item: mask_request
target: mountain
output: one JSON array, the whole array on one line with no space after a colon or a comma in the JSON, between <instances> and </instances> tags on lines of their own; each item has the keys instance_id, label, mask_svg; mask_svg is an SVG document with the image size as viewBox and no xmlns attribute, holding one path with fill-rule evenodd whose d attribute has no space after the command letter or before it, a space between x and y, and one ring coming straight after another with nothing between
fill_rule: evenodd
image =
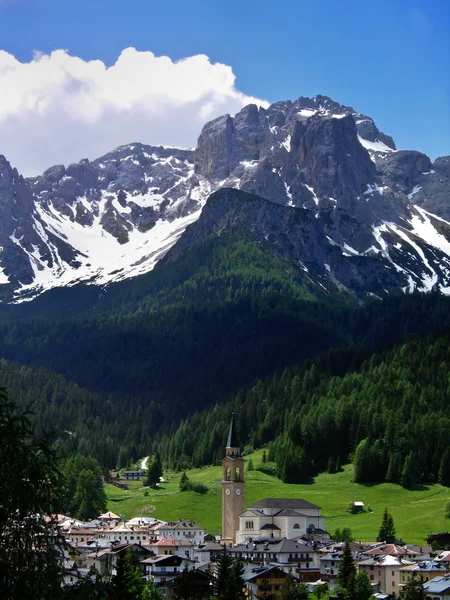
<instances>
[{"instance_id":1,"label":"mountain","mask_svg":"<svg viewBox=\"0 0 450 600\"><path fill-rule=\"evenodd\" d=\"M299 260L311 281L329 291L343 290L364 298L370 293L380 297L399 289L450 292L450 158L438 158L433 164L423 153L397 150L392 138L380 132L371 118L322 96L275 103L266 109L249 104L234 117L226 115L204 125L195 150L148 146L138 143L122 146L91 163L86 159L66 167L58 164L37 177L25 179L0 156L0 300L19 302L56 287L73 286L80 283L102 287L150 272L173 245L173 256L204 236L227 232L249 235L259 242L273 244L278 254ZM208 199L212 193L223 188L231 188L254 195L225 191Z\"/></svg>"}]
</instances>

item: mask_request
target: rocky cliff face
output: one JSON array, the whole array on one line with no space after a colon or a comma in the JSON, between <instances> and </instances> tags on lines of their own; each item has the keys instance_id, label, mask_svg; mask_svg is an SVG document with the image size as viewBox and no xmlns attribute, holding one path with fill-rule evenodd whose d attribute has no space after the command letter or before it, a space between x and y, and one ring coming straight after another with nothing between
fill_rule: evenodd
<instances>
[{"instance_id":1,"label":"rocky cliff face","mask_svg":"<svg viewBox=\"0 0 450 600\"><path fill-rule=\"evenodd\" d=\"M2 299L31 297L51 287L86 281L102 285L149 271L182 235L186 227L198 219L209 195L220 188L235 188L257 196L215 196L206 204L202 220L209 214L207 230L214 231L211 214L228 230L240 224L242 230L249 228L258 239L279 243L275 230L297 257L328 284L341 285L362 295L369 291L381 295L395 288L450 291L450 158L443 157L432 163L424 154L412 151L397 151L393 139L379 131L372 119L323 96L276 103L265 109L250 104L233 117L226 115L204 125L195 151L133 144L123 146L94 161L50 167L42 176L25 180L1 157L0 162L1 263L0 295ZM225 213L219 218L217 203L228 204ZM179 249L191 237L190 228L179 242ZM270 226L270 219L277 223L276 230Z\"/></svg>"},{"instance_id":2,"label":"rocky cliff face","mask_svg":"<svg viewBox=\"0 0 450 600\"><path fill-rule=\"evenodd\" d=\"M1 299L9 299L12 293L18 299L31 297L44 290L60 285L71 285L84 281L101 285L147 272L178 238L187 224L196 219L211 190L209 182L194 175L194 151L173 148L153 147L137 143L120 147L91 163L86 159L68 166L58 165L51 167L40 176L25 180L17 174L3 157L0 161L1 179L0 200L4 206L3 229L0 233L0 242L5 248L1 264L4 268L4 275L0 289Z\"/></svg>"}]
</instances>

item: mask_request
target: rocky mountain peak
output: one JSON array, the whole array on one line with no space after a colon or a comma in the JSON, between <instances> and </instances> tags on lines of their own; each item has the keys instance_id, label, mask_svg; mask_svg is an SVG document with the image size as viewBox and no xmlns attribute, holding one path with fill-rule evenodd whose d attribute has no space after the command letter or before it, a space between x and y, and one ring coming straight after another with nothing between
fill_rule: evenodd
<instances>
[{"instance_id":1,"label":"rocky mountain peak","mask_svg":"<svg viewBox=\"0 0 450 600\"><path fill-rule=\"evenodd\" d=\"M392 138L379 130L371 118L325 96L277 102L265 108L250 104L233 116L224 115L204 125L195 150L147 145L139 142L123 145L95 160L81 159L77 164L51 166L41 176L25 179L12 168L4 157L0 157L0 284L0 298L29 298L50 287L87 281L101 285L148 272L181 237L186 227L198 219L209 195L222 188L243 190L252 196L213 196L229 203L233 215L240 200L256 197L270 203L257 241L273 237L267 214L282 224L286 207L292 228L296 222L295 214L316 231L315 240L326 240L335 256L350 255L362 264L371 264L370 273L385 280L385 292L398 285L408 290L450 287L450 235L448 194L450 167L447 157L433 163L420 152L397 151ZM316 272L327 275L325 264L333 265L334 278L347 288L362 290L366 275L358 268L358 285L352 287L349 267L342 272L337 262L316 249L315 253L324 259ZM385 269L402 273L401 277L386 277ZM297 256L308 256L296 240ZM251 217L249 211L241 221L250 227ZM256 207L254 199L245 205ZM432 258L427 247L434 247ZM207 214L220 214L208 209Z\"/></svg>"}]
</instances>

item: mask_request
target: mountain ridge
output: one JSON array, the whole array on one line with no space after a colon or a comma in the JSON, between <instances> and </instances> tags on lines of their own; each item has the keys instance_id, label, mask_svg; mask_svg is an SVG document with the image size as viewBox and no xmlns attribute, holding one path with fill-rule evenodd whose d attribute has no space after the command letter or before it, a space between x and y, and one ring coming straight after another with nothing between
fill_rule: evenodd
<instances>
[{"instance_id":1,"label":"mountain ridge","mask_svg":"<svg viewBox=\"0 0 450 600\"><path fill-rule=\"evenodd\" d=\"M447 200L450 187L450 159L442 156L433 163L420 152L397 150L391 137L379 131L372 119L324 96L273 103L267 109L250 104L233 117L226 115L204 125L195 151L136 143L124 145L91 162L86 159L65 167L61 164L49 168L41 176L25 179L2 158L0 162L0 210L3 217L0 227L0 300L10 302L28 300L51 288L81 284L104 286L149 272L183 235L186 227L198 220L209 196L218 189L230 187L258 195L280 205L309 210L322 223L328 240L322 246L322 254L328 254L327 243L339 248L343 257L350 255L369 265L377 258L385 271L395 271L391 285L383 286L383 281L367 268L367 279L374 278L370 286L383 295L398 289L406 291L436 289L450 294L450 206ZM335 277L337 282L363 298L364 290L359 283L356 289Z\"/></svg>"}]
</instances>

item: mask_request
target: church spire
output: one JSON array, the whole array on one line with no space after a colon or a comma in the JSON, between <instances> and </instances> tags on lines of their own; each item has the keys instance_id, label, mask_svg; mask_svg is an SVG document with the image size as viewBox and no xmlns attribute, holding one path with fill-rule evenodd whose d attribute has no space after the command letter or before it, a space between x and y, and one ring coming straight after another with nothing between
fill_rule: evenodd
<instances>
[{"instance_id":1,"label":"church spire","mask_svg":"<svg viewBox=\"0 0 450 600\"><path fill-rule=\"evenodd\" d=\"M227 544L236 542L236 537L239 526L239 517L244 511L244 459L241 457L240 446L235 425L234 414L232 414L231 421L229 429L225 456L222 461L222 540Z\"/></svg>"},{"instance_id":2,"label":"church spire","mask_svg":"<svg viewBox=\"0 0 450 600\"><path fill-rule=\"evenodd\" d=\"M234 418L234 413L232 413L230 426L229 431L227 444L226 448L235 448L233 449L239 448L239 442L237 436Z\"/></svg>"}]
</instances>

